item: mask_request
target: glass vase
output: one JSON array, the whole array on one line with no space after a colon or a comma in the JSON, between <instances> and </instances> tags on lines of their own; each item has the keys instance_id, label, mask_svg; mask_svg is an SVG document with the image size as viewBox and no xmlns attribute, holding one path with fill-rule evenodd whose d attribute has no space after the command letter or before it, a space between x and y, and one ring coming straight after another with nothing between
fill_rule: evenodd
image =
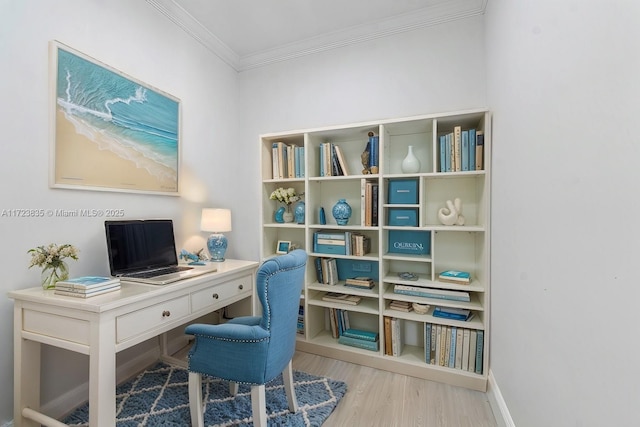
<instances>
[{"instance_id":1,"label":"glass vase","mask_svg":"<svg viewBox=\"0 0 640 427\"><path fill-rule=\"evenodd\" d=\"M41 284L43 289L53 289L58 281L65 280L69 279L69 272L68 265L62 260L57 266L53 266L49 265L44 268L41 273Z\"/></svg>"},{"instance_id":2,"label":"glass vase","mask_svg":"<svg viewBox=\"0 0 640 427\"><path fill-rule=\"evenodd\" d=\"M304 201L300 200L301 201L298 201L294 209L294 214L295 222L299 224L304 224L305 222L305 205Z\"/></svg>"},{"instance_id":3,"label":"glass vase","mask_svg":"<svg viewBox=\"0 0 640 427\"><path fill-rule=\"evenodd\" d=\"M283 219L285 223L289 223L293 222L294 216L292 212L291 213L291 209L290 205L287 205L286 208L285 212L283 214Z\"/></svg>"}]
</instances>

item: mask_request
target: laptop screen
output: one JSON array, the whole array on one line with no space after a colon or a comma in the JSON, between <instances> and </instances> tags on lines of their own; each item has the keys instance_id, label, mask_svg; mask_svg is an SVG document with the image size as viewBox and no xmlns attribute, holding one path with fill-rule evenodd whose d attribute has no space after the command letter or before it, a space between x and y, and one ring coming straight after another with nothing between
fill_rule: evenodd
<instances>
[{"instance_id":1,"label":"laptop screen","mask_svg":"<svg viewBox=\"0 0 640 427\"><path fill-rule=\"evenodd\" d=\"M124 221L105 221L106 238L111 275L116 276L129 273L177 265L177 259L172 220L126 220Z\"/></svg>"}]
</instances>

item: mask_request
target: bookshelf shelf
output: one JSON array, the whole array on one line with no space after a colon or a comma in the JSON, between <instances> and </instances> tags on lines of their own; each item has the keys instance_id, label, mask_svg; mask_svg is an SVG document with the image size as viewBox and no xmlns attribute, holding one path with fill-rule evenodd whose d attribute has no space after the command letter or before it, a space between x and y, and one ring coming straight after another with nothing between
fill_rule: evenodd
<instances>
[{"instance_id":1,"label":"bookshelf shelf","mask_svg":"<svg viewBox=\"0 0 640 427\"><path fill-rule=\"evenodd\" d=\"M427 325L434 325L447 333L474 331L489 343L490 275L491 119L486 109L434 114L290 132L264 134L260 136L261 169L261 255L263 259L274 256L277 241L284 240L306 250L309 256L303 293L300 301L304 327L296 342L299 349L377 368L484 391L488 380L488 345L479 346L481 368L477 373L431 363L425 356ZM340 309L347 313L351 327L379 333L379 351L371 351L341 344L331 335L330 309ZM275 222L274 213L280 206L268 196L278 187L293 187L298 194L304 193L305 224ZM437 289L443 292L467 292L470 302L393 293L395 284ZM461 200L464 225L443 225L438 212L457 198ZM316 259L334 259L338 284L328 286L316 268ZM468 285L440 282L437 275L444 270L470 271L473 280ZM433 316L435 307L470 310L473 315L467 322ZM339 199L345 199L353 210L347 225L338 225L332 215L332 208ZM356 306L327 301L321 298L327 291L360 296L362 300ZM390 307L392 301L431 305L427 314L395 310ZM372 277L377 285L372 289L358 289L345 286L345 279L358 276ZM421 165L419 173L402 173L402 163L410 146ZM483 141L482 168L475 170L461 170L478 159L469 144L475 131L474 141ZM415 199L390 198L391 192L407 181L414 183ZM400 339L403 349L397 357L385 353L385 333ZM368 240L369 251L362 256L350 255L358 233ZM376 173L364 173L363 161L367 160L368 147L372 147ZM385 330L385 316L402 320L394 335ZM337 242L316 244L316 233L330 233L338 236ZM279 149L295 154L294 162L287 160L287 169L282 174ZM415 281L399 279L399 272L412 272L420 277ZM456 140L460 156L458 160L459 170L455 170ZM403 214L409 217L408 223L399 221ZM321 209L325 216L325 223L321 223ZM416 241L402 240L412 235Z\"/></svg>"}]
</instances>

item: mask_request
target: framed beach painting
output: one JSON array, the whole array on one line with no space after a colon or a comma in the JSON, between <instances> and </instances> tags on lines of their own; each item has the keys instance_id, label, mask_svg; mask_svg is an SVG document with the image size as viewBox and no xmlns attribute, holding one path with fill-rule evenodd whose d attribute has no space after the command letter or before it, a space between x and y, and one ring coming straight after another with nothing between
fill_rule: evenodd
<instances>
[{"instance_id":1,"label":"framed beach painting","mask_svg":"<svg viewBox=\"0 0 640 427\"><path fill-rule=\"evenodd\" d=\"M171 195L179 195L180 143L180 101L175 97L150 86L57 41L50 41L50 62L52 110L51 124L52 130L50 186L56 188L115 191Z\"/></svg>"}]
</instances>

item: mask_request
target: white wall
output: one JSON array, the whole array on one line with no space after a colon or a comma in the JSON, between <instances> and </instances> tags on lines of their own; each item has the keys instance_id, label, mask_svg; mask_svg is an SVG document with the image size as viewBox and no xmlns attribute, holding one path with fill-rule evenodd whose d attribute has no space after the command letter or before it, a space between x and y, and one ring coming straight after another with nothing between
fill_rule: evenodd
<instances>
[{"instance_id":1,"label":"white wall","mask_svg":"<svg viewBox=\"0 0 640 427\"><path fill-rule=\"evenodd\" d=\"M242 72L240 74L241 109L240 140L248 146L247 161L258 167L259 135L265 133L309 128L464 109L486 107L484 64L483 17L475 17L350 46ZM252 197L258 206L259 189L258 174L242 175L242 187L252 187ZM254 221L252 229L244 231L248 239L259 234L259 223ZM259 247L252 247L252 255L259 258ZM247 212L247 216L255 217L254 212Z\"/></svg>"},{"instance_id":2,"label":"white wall","mask_svg":"<svg viewBox=\"0 0 640 427\"><path fill-rule=\"evenodd\" d=\"M48 209L105 208L124 209L128 218L168 217L175 220L177 245L181 246L189 239L201 245L205 237L199 231L199 213L202 206L226 206L237 212L247 204L228 184L228 177L241 154L235 149L238 113L237 73L200 45L144 1L114 0L28 0L24 1L0 0L0 92L3 98L0 119L0 209L41 208ZM180 98L183 118L182 137L182 176L185 192L183 198L163 196L53 189L48 189L49 147L48 114L50 106L48 98L48 40L57 39L138 79ZM108 273L102 218L62 218L34 219L0 216L0 263L5 279L0 285L2 292L39 285L39 270L27 268L29 261L27 249L50 242L69 242L80 247L80 261L70 263L72 275ZM48 348L44 353L43 403L87 379L88 365L86 357ZM0 391L0 425L12 418L13 349L12 300L0 297L0 383L5 385ZM251 253L242 253L240 246L231 244L230 257L249 257ZM235 222L234 227L245 228L241 222Z\"/></svg>"},{"instance_id":3,"label":"white wall","mask_svg":"<svg viewBox=\"0 0 640 427\"><path fill-rule=\"evenodd\" d=\"M486 17L487 73L489 104L494 113L493 164L492 309L491 368L516 426L638 426L640 397L640 364L635 360L640 350L637 337L637 304L640 298L636 263L640 257L640 224L637 220L640 147L636 129L640 108L639 3L635 1L525 1L490 0Z\"/></svg>"}]
</instances>

